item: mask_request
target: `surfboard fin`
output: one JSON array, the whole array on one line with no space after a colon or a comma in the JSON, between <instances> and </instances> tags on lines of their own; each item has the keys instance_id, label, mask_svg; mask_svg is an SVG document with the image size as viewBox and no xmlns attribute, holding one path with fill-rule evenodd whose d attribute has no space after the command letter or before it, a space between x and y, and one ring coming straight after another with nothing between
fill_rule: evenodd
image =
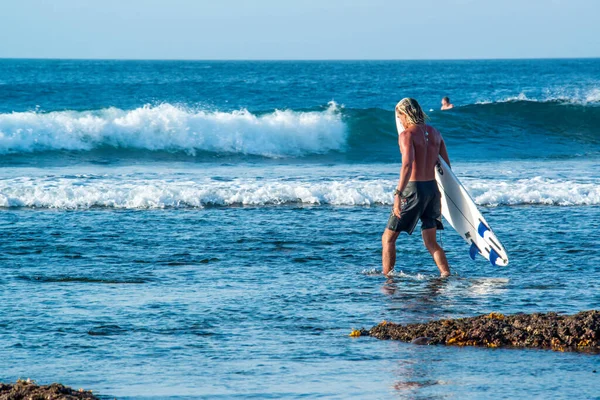
<instances>
[{"instance_id":1,"label":"surfboard fin","mask_svg":"<svg viewBox=\"0 0 600 400\"><path fill-rule=\"evenodd\" d=\"M490 251L489 260L492 266L496 266L496 261L499 257L499 254L492 248Z\"/></svg>"},{"instance_id":2,"label":"surfboard fin","mask_svg":"<svg viewBox=\"0 0 600 400\"><path fill-rule=\"evenodd\" d=\"M480 223L478 227L478 234L483 238L486 231L490 230L484 223L480 221Z\"/></svg>"},{"instance_id":3,"label":"surfboard fin","mask_svg":"<svg viewBox=\"0 0 600 400\"><path fill-rule=\"evenodd\" d=\"M479 251L479 250L476 244L472 241L472 243L469 250L469 254L471 259L474 260L476 255Z\"/></svg>"}]
</instances>

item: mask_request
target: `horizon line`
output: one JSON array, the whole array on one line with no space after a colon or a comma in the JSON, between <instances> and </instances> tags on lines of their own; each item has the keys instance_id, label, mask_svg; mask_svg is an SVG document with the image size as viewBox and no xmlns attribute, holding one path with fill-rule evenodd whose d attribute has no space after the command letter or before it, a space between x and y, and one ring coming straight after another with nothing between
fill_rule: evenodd
<instances>
[{"instance_id":1,"label":"horizon line","mask_svg":"<svg viewBox=\"0 0 600 400\"><path fill-rule=\"evenodd\" d=\"M563 60L589 60L600 59L600 56L586 56L582 57L538 57L514 58L510 57L486 58L408 58L404 59L384 58L362 58L316 58L312 59L308 58L288 59L250 58L246 59L240 58L224 59L214 58L208 58L204 59L198 58L90 58L68 57L64 58L58 57L0 57L0 60L24 60L73 61L186 61L191 62L195 61L200 62L313 62L372 61L508 61Z\"/></svg>"}]
</instances>

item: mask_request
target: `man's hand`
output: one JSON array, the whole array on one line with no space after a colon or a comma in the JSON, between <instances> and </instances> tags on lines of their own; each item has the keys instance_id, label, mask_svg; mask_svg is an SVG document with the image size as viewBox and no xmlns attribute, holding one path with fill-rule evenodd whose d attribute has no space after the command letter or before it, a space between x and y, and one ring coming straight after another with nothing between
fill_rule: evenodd
<instances>
[{"instance_id":1,"label":"man's hand","mask_svg":"<svg viewBox=\"0 0 600 400\"><path fill-rule=\"evenodd\" d=\"M401 213L402 209L401 200L399 195L395 195L394 198L393 212L396 217L399 218L401 217Z\"/></svg>"}]
</instances>

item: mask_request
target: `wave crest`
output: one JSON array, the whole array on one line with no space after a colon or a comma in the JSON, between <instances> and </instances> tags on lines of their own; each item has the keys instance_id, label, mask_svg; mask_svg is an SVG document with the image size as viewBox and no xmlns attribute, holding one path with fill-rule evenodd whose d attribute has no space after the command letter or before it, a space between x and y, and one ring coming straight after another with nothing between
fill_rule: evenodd
<instances>
[{"instance_id":1,"label":"wave crest","mask_svg":"<svg viewBox=\"0 0 600 400\"><path fill-rule=\"evenodd\" d=\"M146 106L129 111L113 108L94 111L61 111L45 113L33 112L17 112L9 114L0 114L0 154L23 153L63 150L89 150L106 147L150 150L181 151L194 155L197 151L254 155L270 157L299 156L307 154L321 154L333 151L343 151L346 143L346 127L342 120L337 104L331 102L326 110L303 112L287 110L278 110L265 114L254 114L246 110L227 112L196 111L168 104Z\"/></svg>"},{"instance_id":2,"label":"wave crest","mask_svg":"<svg viewBox=\"0 0 600 400\"><path fill-rule=\"evenodd\" d=\"M514 95L492 100L481 100L476 102L475 104L487 104L500 103L517 102L554 103L558 103L578 105L594 105L600 102L600 88L592 87L592 88L576 90L558 90L546 91L546 93L541 95L527 94L526 92L522 92L515 96Z\"/></svg>"}]
</instances>

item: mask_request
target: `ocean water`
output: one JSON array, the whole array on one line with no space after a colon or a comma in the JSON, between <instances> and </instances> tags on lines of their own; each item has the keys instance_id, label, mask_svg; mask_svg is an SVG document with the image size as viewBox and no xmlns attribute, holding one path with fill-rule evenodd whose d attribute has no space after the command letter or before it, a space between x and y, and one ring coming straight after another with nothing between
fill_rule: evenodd
<instances>
[{"instance_id":1,"label":"ocean water","mask_svg":"<svg viewBox=\"0 0 600 400\"><path fill-rule=\"evenodd\" d=\"M266 62L0 60L0 382L30 377L42 383L57 381L121 399L273 398L543 398L600 398L599 355L530 350L422 346L347 336L353 328L370 327L384 320L406 323L490 313L547 312L573 313L600 307L600 59L579 60ZM454 169L507 249L511 262L506 268L493 267L482 258L470 260L467 247L451 228L440 234L454 276L442 282L418 235L399 237L397 273L387 280L380 273L380 238L388 217L400 164L393 110L399 98L416 97L445 138ZM439 100L447 94L456 106L454 110L439 112Z\"/></svg>"}]
</instances>

